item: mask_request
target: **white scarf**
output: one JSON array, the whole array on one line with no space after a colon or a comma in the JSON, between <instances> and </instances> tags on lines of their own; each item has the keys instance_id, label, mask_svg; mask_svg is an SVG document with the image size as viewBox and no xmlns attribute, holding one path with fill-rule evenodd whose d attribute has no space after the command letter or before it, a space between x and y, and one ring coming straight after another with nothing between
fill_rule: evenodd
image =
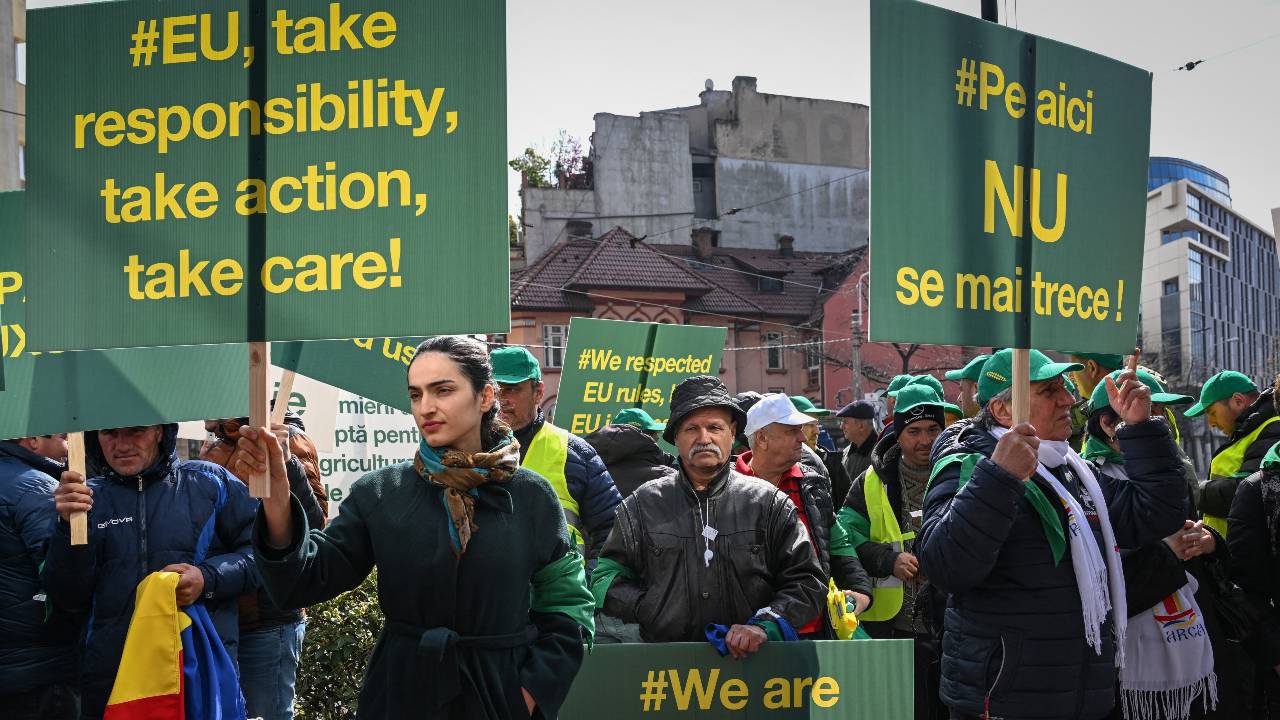
<instances>
[{"instance_id":1,"label":"white scarf","mask_svg":"<svg viewBox=\"0 0 1280 720\"><path fill-rule=\"evenodd\" d=\"M1127 627L1127 603L1121 561L1104 496L1092 469L1065 441L1040 441L1037 473L1047 481L1067 510L1068 530L1067 534L1076 581L1081 600L1085 639L1098 655L1102 652L1102 627L1110 610L1117 608L1113 614L1113 629L1115 640L1115 666L1122 669L1125 664L1125 639ZM1079 502L1048 469L1068 463L1095 504L1106 548L1105 559ZM997 426L990 431L998 439L1009 431Z\"/></svg>"},{"instance_id":2,"label":"white scarf","mask_svg":"<svg viewBox=\"0 0 1280 720\"><path fill-rule=\"evenodd\" d=\"M1186 720L1196 699L1201 697L1206 712L1217 706L1217 679L1214 670L1214 657L1201 611L1194 596L1199 584L1187 573L1188 583L1158 604L1135 616L1126 639L1127 664L1120 674L1121 696L1124 716L1130 720ZM1127 480L1128 476L1123 466L1111 461L1100 466L1104 474L1120 480Z\"/></svg>"}]
</instances>

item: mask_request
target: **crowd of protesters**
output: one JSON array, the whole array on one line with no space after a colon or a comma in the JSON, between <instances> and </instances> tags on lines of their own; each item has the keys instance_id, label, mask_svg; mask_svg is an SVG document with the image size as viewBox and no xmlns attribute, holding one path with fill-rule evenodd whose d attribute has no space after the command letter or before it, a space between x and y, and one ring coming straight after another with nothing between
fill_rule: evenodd
<instances>
[{"instance_id":1,"label":"crowd of protesters","mask_svg":"<svg viewBox=\"0 0 1280 720\"><path fill-rule=\"evenodd\" d=\"M730 390L715 376L695 376L674 387L664 424L637 407L617 412L610 424L581 439L547 420L540 363L529 351L450 336L424 341L407 369L407 392L422 439L414 461L372 472L355 483L331 521L315 448L298 416L272 427L250 427L246 418L209 420L200 460L179 460L176 424L86 432L87 476L66 469L65 434L0 441L0 715L21 720L120 717L139 669L128 667L148 578L163 573L176 608L198 608L212 642L187 664L229 668L230 682L183 686L223 718L292 718L308 607L358 587L376 566L384 623L358 698L360 718L556 718L591 643L705 642L722 656L747 660L769 643L846 638L829 612L832 592L860 622L854 638L899 639L913 643L916 718L959 718L1280 718L1280 424L1272 388L1231 370L1206 379L1197 398L1168 392L1158 374L1121 355L1029 352L1030 386L1014 388L1014 351L979 356L944 375L959 387L951 399L933 375L898 375L882 393L830 412L803 397ZM1180 447L1176 413L1183 408L1227 436L1202 477ZM253 499L241 477L268 476L270 497ZM87 513L88 544L72 543L71 518ZM1014 396L1026 394L1027 417L1016 417Z\"/></svg>"}]
</instances>

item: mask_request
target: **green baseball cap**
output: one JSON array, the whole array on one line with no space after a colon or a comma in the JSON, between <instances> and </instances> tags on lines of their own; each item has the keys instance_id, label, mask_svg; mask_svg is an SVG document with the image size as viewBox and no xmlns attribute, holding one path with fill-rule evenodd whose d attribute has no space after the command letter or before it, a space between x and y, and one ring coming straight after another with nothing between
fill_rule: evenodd
<instances>
[{"instance_id":1,"label":"green baseball cap","mask_svg":"<svg viewBox=\"0 0 1280 720\"><path fill-rule=\"evenodd\" d=\"M917 386L923 386L932 389L941 399L945 393L941 381L931 375L913 376L905 386L889 393L889 395L896 398L905 387Z\"/></svg>"},{"instance_id":2,"label":"green baseball cap","mask_svg":"<svg viewBox=\"0 0 1280 720\"><path fill-rule=\"evenodd\" d=\"M1202 415L1210 405L1218 401L1229 398L1237 393L1251 393L1258 392L1258 388L1252 380L1242 373L1235 371L1222 371L1209 379L1202 387L1199 401L1184 413L1189 417L1196 417Z\"/></svg>"},{"instance_id":3,"label":"green baseball cap","mask_svg":"<svg viewBox=\"0 0 1280 720\"><path fill-rule=\"evenodd\" d=\"M828 409L816 407L811 400L803 396L797 395L788 397L797 411L813 417L824 417L832 415L832 411Z\"/></svg>"},{"instance_id":4,"label":"green baseball cap","mask_svg":"<svg viewBox=\"0 0 1280 720\"><path fill-rule=\"evenodd\" d=\"M1151 390L1151 402L1169 405L1185 405L1195 401L1191 396L1168 393L1156 377L1147 370L1140 368L1136 371L1137 378ZM1087 411L1090 415L1102 409L1110 407L1110 403L1105 381L1098 383L1089 401ZM1108 375L1114 380L1118 379L1124 370L1117 370Z\"/></svg>"},{"instance_id":5,"label":"green baseball cap","mask_svg":"<svg viewBox=\"0 0 1280 720\"><path fill-rule=\"evenodd\" d=\"M655 421L645 410L637 408L627 408L614 415L611 424L616 425L631 425L647 432L660 432L665 430L666 425Z\"/></svg>"},{"instance_id":6,"label":"green baseball cap","mask_svg":"<svg viewBox=\"0 0 1280 720\"><path fill-rule=\"evenodd\" d=\"M490 357L495 379L499 384L512 385L531 380L541 381L542 377L540 365L537 359L524 347L510 346L497 349L492 352Z\"/></svg>"},{"instance_id":7,"label":"green baseball cap","mask_svg":"<svg viewBox=\"0 0 1280 720\"><path fill-rule=\"evenodd\" d=\"M946 405L932 388L924 384L910 384L897 391L894 413L895 428L900 420L904 421L900 427L905 427L911 421L916 419L935 418L941 417ZM946 425L944 420L941 424Z\"/></svg>"},{"instance_id":8,"label":"green baseball cap","mask_svg":"<svg viewBox=\"0 0 1280 720\"><path fill-rule=\"evenodd\" d=\"M946 372L944 377L948 380L953 381L969 380L976 382L980 377L982 368L986 361L990 356L985 354L976 356L971 360L962 368Z\"/></svg>"},{"instance_id":9,"label":"green baseball cap","mask_svg":"<svg viewBox=\"0 0 1280 720\"><path fill-rule=\"evenodd\" d=\"M1013 349L1006 348L992 355L983 366L982 374L979 380L977 396L979 404L985 405L989 400L1012 385L1012 367ZM1039 350L1032 349L1028 352L1030 356L1030 381L1034 383L1052 379L1072 371L1080 370L1084 367L1077 363L1065 363L1055 362Z\"/></svg>"},{"instance_id":10,"label":"green baseball cap","mask_svg":"<svg viewBox=\"0 0 1280 720\"><path fill-rule=\"evenodd\" d=\"M1074 358L1078 358L1085 361L1092 360L1105 369L1121 369L1125 366L1126 356L1122 354L1088 353L1070 351L1066 351L1066 354Z\"/></svg>"},{"instance_id":11,"label":"green baseball cap","mask_svg":"<svg viewBox=\"0 0 1280 720\"><path fill-rule=\"evenodd\" d=\"M897 391L912 381L914 376L907 374L902 374L894 377L890 382L886 390L886 394L890 394L892 396Z\"/></svg>"}]
</instances>

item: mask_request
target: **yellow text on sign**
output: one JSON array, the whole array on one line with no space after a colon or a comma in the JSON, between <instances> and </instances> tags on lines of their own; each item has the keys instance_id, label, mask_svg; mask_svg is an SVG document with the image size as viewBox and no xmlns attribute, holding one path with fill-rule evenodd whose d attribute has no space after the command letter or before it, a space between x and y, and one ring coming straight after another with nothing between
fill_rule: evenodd
<instances>
[{"instance_id":1,"label":"yellow text on sign","mask_svg":"<svg viewBox=\"0 0 1280 720\"><path fill-rule=\"evenodd\" d=\"M751 690L743 679L732 678L721 681L719 669L712 669L705 674L700 668L685 670L679 669L649 670L647 679L641 683L641 703L644 712L705 711L718 707L731 711L741 711L751 704ZM801 709L810 705L828 710L840 702L840 687L836 679L829 676L819 677L775 677L767 679L761 688L761 706L767 710Z\"/></svg>"},{"instance_id":2,"label":"yellow text on sign","mask_svg":"<svg viewBox=\"0 0 1280 720\"><path fill-rule=\"evenodd\" d=\"M283 256L274 256L266 259L260 270L262 286L271 294L342 291L349 283L362 290L377 290L384 287L397 288L404 283L400 273L401 238L391 238L385 256L379 249L358 253L307 254L295 259ZM129 299L136 301L237 295L244 289L245 269L237 259L193 260L190 249L181 249L176 263L166 262L142 263L138 255L131 255L123 269L127 277Z\"/></svg>"}]
</instances>

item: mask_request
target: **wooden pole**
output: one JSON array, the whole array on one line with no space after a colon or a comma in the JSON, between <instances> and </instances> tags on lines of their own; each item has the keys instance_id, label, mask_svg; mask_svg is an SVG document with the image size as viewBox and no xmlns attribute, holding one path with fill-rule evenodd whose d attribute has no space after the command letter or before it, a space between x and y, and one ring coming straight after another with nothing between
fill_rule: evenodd
<instances>
[{"instance_id":1,"label":"wooden pole","mask_svg":"<svg viewBox=\"0 0 1280 720\"><path fill-rule=\"evenodd\" d=\"M68 433L68 458L67 469L78 473L84 478L86 474L86 457L83 432ZM88 531L87 512L74 512L70 518L71 545L87 545Z\"/></svg>"},{"instance_id":2,"label":"wooden pole","mask_svg":"<svg viewBox=\"0 0 1280 720\"><path fill-rule=\"evenodd\" d=\"M1030 358L1028 349L1014 348L1012 356L1013 363L1012 382L1013 424L1015 425L1029 421L1030 389L1029 363Z\"/></svg>"},{"instance_id":3,"label":"wooden pole","mask_svg":"<svg viewBox=\"0 0 1280 720\"><path fill-rule=\"evenodd\" d=\"M276 395L275 403L271 413L271 422L273 426L279 424L283 423L288 407L296 377L296 373L291 370L285 370L282 374L279 386Z\"/></svg>"},{"instance_id":4,"label":"wooden pole","mask_svg":"<svg viewBox=\"0 0 1280 720\"><path fill-rule=\"evenodd\" d=\"M268 374L269 370L269 342L250 342L249 347L249 400L250 404L249 423L251 427L267 427L269 432L269 408L270 400ZM252 497L265 498L270 497L270 478L269 473L251 473L245 480ZM259 441L261 452L266 453L265 441Z\"/></svg>"}]
</instances>

